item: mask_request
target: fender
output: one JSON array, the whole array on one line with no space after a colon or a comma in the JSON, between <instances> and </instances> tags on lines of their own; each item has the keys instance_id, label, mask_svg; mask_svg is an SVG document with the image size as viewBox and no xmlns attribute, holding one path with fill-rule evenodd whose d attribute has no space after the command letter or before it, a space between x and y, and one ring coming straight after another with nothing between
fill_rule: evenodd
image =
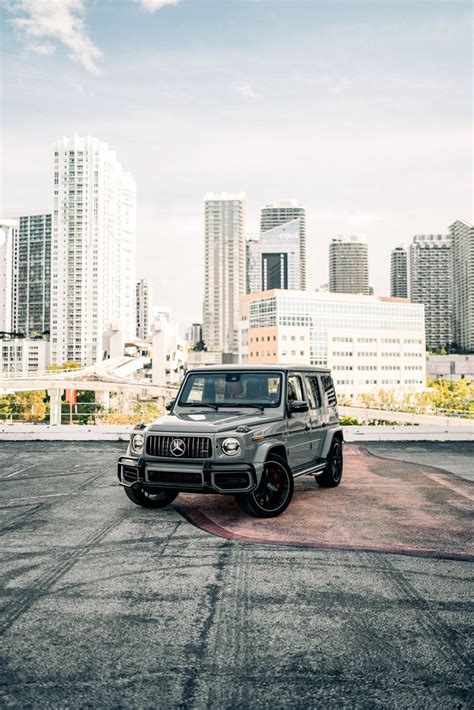
<instances>
[{"instance_id":1,"label":"fender","mask_svg":"<svg viewBox=\"0 0 474 710\"><path fill-rule=\"evenodd\" d=\"M268 456L272 449L278 448L285 451L285 459L287 458L286 453L287 449L285 439L279 436L280 437L269 437L267 441L262 442L257 448L254 463L257 467L264 464Z\"/></svg>"},{"instance_id":2,"label":"fender","mask_svg":"<svg viewBox=\"0 0 474 710\"><path fill-rule=\"evenodd\" d=\"M342 427L338 426L337 427L331 428L327 430L327 434L325 438L323 449L321 450L320 457L325 459L328 455L334 438L338 438L343 444L343 434Z\"/></svg>"}]
</instances>

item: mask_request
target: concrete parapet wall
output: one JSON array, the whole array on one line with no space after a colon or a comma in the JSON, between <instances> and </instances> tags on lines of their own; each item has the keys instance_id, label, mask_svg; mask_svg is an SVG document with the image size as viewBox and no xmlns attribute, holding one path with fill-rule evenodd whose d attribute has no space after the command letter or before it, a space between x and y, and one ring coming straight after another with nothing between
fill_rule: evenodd
<instances>
[{"instance_id":1,"label":"concrete parapet wall","mask_svg":"<svg viewBox=\"0 0 474 710\"><path fill-rule=\"evenodd\" d=\"M59 425L55 426L43 425L22 424L4 425L0 426L0 441L25 440L104 441L127 441L134 426L118 425L101 425L95 426L73 425ZM474 426L467 422L464 427L460 426L454 428L424 425L418 426L351 426L343 427L345 441L351 442L394 441L474 441Z\"/></svg>"}]
</instances>

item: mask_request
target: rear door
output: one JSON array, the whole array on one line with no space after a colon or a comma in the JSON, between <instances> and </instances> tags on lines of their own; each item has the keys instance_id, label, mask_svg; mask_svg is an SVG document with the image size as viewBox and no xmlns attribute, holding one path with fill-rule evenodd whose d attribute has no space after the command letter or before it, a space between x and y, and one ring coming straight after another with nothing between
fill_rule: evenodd
<instances>
[{"instance_id":1,"label":"rear door","mask_svg":"<svg viewBox=\"0 0 474 710\"><path fill-rule=\"evenodd\" d=\"M296 470L302 467L309 462L312 456L310 445L310 432L309 411L303 412L288 413L288 459L291 469ZM294 401L307 401L305 390L303 384L303 378L301 374L289 372L288 376L287 389L287 402Z\"/></svg>"},{"instance_id":2,"label":"rear door","mask_svg":"<svg viewBox=\"0 0 474 710\"><path fill-rule=\"evenodd\" d=\"M326 420L322 394L319 381L317 374L306 373L305 378L305 384L309 406L309 417L310 431L309 433L311 453L311 458L315 460L319 458L323 443L327 424Z\"/></svg>"}]
</instances>

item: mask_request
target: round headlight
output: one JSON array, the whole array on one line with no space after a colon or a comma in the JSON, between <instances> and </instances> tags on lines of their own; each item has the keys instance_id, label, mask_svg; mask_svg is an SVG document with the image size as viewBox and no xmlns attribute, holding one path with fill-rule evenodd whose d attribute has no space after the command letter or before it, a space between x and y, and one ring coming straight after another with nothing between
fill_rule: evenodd
<instances>
[{"instance_id":1,"label":"round headlight","mask_svg":"<svg viewBox=\"0 0 474 710\"><path fill-rule=\"evenodd\" d=\"M234 456L240 453L240 448L241 450L240 444L238 440L234 438L228 438L223 441L222 445L222 449L223 453L230 456Z\"/></svg>"},{"instance_id":2,"label":"round headlight","mask_svg":"<svg viewBox=\"0 0 474 710\"><path fill-rule=\"evenodd\" d=\"M134 451L138 452L139 451L143 448L145 437L141 434L136 434L131 436L131 447Z\"/></svg>"}]
</instances>

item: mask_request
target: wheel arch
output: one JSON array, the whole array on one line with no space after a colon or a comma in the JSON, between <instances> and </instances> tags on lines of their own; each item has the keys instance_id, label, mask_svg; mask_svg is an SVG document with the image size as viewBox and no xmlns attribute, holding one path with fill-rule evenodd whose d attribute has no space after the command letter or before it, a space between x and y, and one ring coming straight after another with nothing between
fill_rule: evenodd
<instances>
[{"instance_id":1,"label":"wheel arch","mask_svg":"<svg viewBox=\"0 0 474 710\"><path fill-rule=\"evenodd\" d=\"M342 428L338 428L328 432L321 455L322 458L326 458L328 455L334 439L337 439L343 445L343 435Z\"/></svg>"},{"instance_id":2,"label":"wheel arch","mask_svg":"<svg viewBox=\"0 0 474 710\"><path fill-rule=\"evenodd\" d=\"M275 454L283 458L288 464L288 459L287 452L286 448L284 444L277 444L270 447L266 453L265 461L266 459L267 461L270 454Z\"/></svg>"}]
</instances>

